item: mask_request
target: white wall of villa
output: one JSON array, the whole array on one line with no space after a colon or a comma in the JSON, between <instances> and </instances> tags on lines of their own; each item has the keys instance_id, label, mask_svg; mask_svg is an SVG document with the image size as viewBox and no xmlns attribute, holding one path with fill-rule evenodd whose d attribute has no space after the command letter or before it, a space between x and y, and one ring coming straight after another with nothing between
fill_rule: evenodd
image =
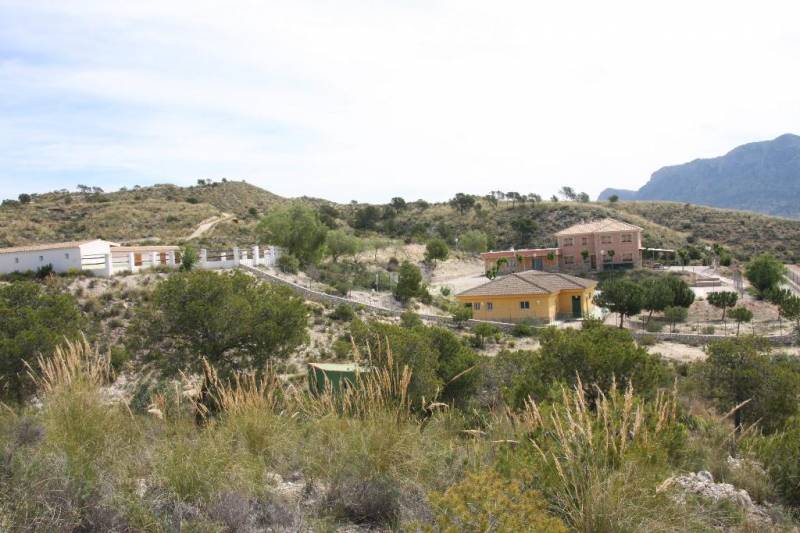
<instances>
[{"instance_id":1,"label":"white wall of villa","mask_svg":"<svg viewBox=\"0 0 800 533\"><path fill-rule=\"evenodd\" d=\"M180 264L180 248L176 246L122 246L108 241L93 240L67 243L59 243L0 249L0 274L33 271L51 264L55 273L65 273L71 271L86 271L102 277L108 277L125 272L133 273L160 267L177 268ZM273 246L261 247L257 245L249 247L237 247L219 250L199 249L197 268L210 269L234 268L241 265L250 266L274 266L280 256L280 250Z\"/></svg>"},{"instance_id":2,"label":"white wall of villa","mask_svg":"<svg viewBox=\"0 0 800 533\"><path fill-rule=\"evenodd\" d=\"M95 240L60 243L49 245L35 245L0 249L0 273L35 271L51 264L55 272L64 273L73 270L103 270L105 266L105 258L110 252L113 243L99 239Z\"/></svg>"}]
</instances>

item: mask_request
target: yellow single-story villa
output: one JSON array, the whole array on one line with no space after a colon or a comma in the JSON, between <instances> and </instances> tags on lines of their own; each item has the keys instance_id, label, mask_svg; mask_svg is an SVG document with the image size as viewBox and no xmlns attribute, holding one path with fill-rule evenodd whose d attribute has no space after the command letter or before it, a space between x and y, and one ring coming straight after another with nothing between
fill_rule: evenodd
<instances>
[{"instance_id":1,"label":"yellow single-story villa","mask_svg":"<svg viewBox=\"0 0 800 533\"><path fill-rule=\"evenodd\" d=\"M503 276L456 295L458 301L472 308L474 319L504 322L517 322L529 319L552 321L558 318L579 318L589 314L593 306L592 298L597 282L592 280L565 274L531 270Z\"/></svg>"}]
</instances>

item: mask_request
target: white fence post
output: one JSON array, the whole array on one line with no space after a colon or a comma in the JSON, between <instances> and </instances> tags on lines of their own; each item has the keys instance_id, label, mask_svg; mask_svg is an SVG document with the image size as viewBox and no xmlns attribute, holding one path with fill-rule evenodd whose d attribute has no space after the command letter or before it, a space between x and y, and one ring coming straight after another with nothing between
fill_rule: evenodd
<instances>
[{"instance_id":1,"label":"white fence post","mask_svg":"<svg viewBox=\"0 0 800 533\"><path fill-rule=\"evenodd\" d=\"M206 268L207 260L207 249L203 248L201 250L200 248L199 259L199 263L201 268Z\"/></svg>"},{"instance_id":2,"label":"white fence post","mask_svg":"<svg viewBox=\"0 0 800 533\"><path fill-rule=\"evenodd\" d=\"M238 247L234 247L233 250L233 259L234 267L238 267L240 263L240 251Z\"/></svg>"},{"instance_id":3,"label":"white fence post","mask_svg":"<svg viewBox=\"0 0 800 533\"><path fill-rule=\"evenodd\" d=\"M128 253L128 263L130 272L134 273L138 270L137 269L135 262L135 256L133 252L129 252L131 253Z\"/></svg>"},{"instance_id":4,"label":"white fence post","mask_svg":"<svg viewBox=\"0 0 800 533\"><path fill-rule=\"evenodd\" d=\"M113 277L113 264L111 252L107 254L105 254L105 260L104 277Z\"/></svg>"},{"instance_id":5,"label":"white fence post","mask_svg":"<svg viewBox=\"0 0 800 533\"><path fill-rule=\"evenodd\" d=\"M175 267L176 263L175 251L174 250L168 252L168 265L171 267Z\"/></svg>"},{"instance_id":6,"label":"white fence post","mask_svg":"<svg viewBox=\"0 0 800 533\"><path fill-rule=\"evenodd\" d=\"M157 266L158 262L158 256L157 252L151 252L151 268L155 268Z\"/></svg>"},{"instance_id":7,"label":"white fence post","mask_svg":"<svg viewBox=\"0 0 800 533\"><path fill-rule=\"evenodd\" d=\"M255 267L259 265L260 261L259 250L259 246L255 244L252 248L253 266Z\"/></svg>"}]
</instances>

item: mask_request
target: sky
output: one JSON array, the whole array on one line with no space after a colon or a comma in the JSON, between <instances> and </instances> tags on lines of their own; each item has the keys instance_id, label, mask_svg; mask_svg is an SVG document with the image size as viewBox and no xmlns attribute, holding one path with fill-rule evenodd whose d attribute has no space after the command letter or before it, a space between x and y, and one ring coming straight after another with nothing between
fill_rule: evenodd
<instances>
[{"instance_id":1,"label":"sky","mask_svg":"<svg viewBox=\"0 0 800 533\"><path fill-rule=\"evenodd\" d=\"M199 178L244 180L285 196L313 196L339 201L384 202L395 196L445 201L456 192L483 194L494 189L551 196L564 184L595 197L604 187L639 188L659 167L722 154L740 144L800 132L800 2L718 0L654 2L605 0L559 2L442 0L229 1L0 0L0 199L85 184L110 189L158 183L193 184Z\"/></svg>"}]
</instances>

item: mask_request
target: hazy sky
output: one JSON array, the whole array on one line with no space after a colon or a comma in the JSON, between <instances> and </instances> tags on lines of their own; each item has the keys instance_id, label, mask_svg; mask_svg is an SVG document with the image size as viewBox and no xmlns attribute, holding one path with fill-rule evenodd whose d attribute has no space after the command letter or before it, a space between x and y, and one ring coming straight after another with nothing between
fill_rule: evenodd
<instances>
[{"instance_id":1,"label":"hazy sky","mask_svg":"<svg viewBox=\"0 0 800 533\"><path fill-rule=\"evenodd\" d=\"M738 144L800 132L800 1L604 1L570 2L434 0L386 1L159 1L0 0L0 198L85 184L107 188L162 182L189 184L203 177L245 179L284 196L310 195L337 200L386 201L393 196L441 200L458 191L481 193L497 189L551 194L564 184L595 195L606 186L637 188L660 166L722 154Z\"/></svg>"}]
</instances>

